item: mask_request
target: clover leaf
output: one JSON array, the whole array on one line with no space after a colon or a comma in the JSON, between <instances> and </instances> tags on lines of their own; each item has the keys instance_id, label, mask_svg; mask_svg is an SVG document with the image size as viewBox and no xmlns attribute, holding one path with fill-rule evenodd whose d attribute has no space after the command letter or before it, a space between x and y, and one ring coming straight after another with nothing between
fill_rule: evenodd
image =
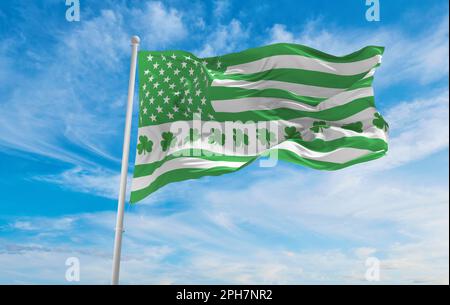
<instances>
[{"instance_id":1,"label":"clover leaf","mask_svg":"<svg viewBox=\"0 0 450 305\"><path fill-rule=\"evenodd\" d=\"M374 114L375 117L373 121L372 121L373 123L376 127L385 131L388 131L389 127L388 123L385 121L381 114L377 112L377 113Z\"/></svg>"},{"instance_id":2,"label":"clover leaf","mask_svg":"<svg viewBox=\"0 0 450 305\"><path fill-rule=\"evenodd\" d=\"M302 140L302 137L300 133L296 128L295 126L291 126L289 127L285 127L284 131L285 133L285 138L288 139L298 139Z\"/></svg>"},{"instance_id":3,"label":"clover leaf","mask_svg":"<svg viewBox=\"0 0 450 305\"><path fill-rule=\"evenodd\" d=\"M343 129L351 130L356 132L361 133L363 132L363 128L362 130L363 125L361 121L357 121L359 122L350 123L342 126Z\"/></svg>"},{"instance_id":4,"label":"clover leaf","mask_svg":"<svg viewBox=\"0 0 450 305\"><path fill-rule=\"evenodd\" d=\"M318 121L314 122L312 127L309 129L315 133L323 132L324 130L325 129L331 127L324 121Z\"/></svg>"},{"instance_id":5,"label":"clover leaf","mask_svg":"<svg viewBox=\"0 0 450 305\"><path fill-rule=\"evenodd\" d=\"M275 133L271 132L267 129L266 128L262 128L257 130L257 137L263 146L270 146L271 143L276 141L276 137Z\"/></svg>"},{"instance_id":6,"label":"clover leaf","mask_svg":"<svg viewBox=\"0 0 450 305\"><path fill-rule=\"evenodd\" d=\"M233 140L235 144L236 147L238 147L249 144L249 139L248 135L243 132L242 130L238 129L233 129Z\"/></svg>"},{"instance_id":7,"label":"clover leaf","mask_svg":"<svg viewBox=\"0 0 450 305\"><path fill-rule=\"evenodd\" d=\"M160 142L163 151L167 151L169 148L174 146L176 141L174 140L176 140L172 132L163 132L162 135L162 139L161 144Z\"/></svg>"},{"instance_id":8,"label":"clover leaf","mask_svg":"<svg viewBox=\"0 0 450 305\"><path fill-rule=\"evenodd\" d=\"M193 142L197 141L200 137L200 135L198 129L196 129L190 128L189 133L189 135L185 137L185 143L189 142Z\"/></svg>"},{"instance_id":9,"label":"clover leaf","mask_svg":"<svg viewBox=\"0 0 450 305\"><path fill-rule=\"evenodd\" d=\"M150 140L149 140L147 136L143 135L142 135L140 136L139 137L139 143L137 146L138 153L139 155L144 154L147 152L150 153L152 150L153 142Z\"/></svg>"},{"instance_id":10,"label":"clover leaf","mask_svg":"<svg viewBox=\"0 0 450 305\"><path fill-rule=\"evenodd\" d=\"M220 132L220 130L212 128L211 130L211 134L208 139L208 143L211 144L218 144L223 146L225 143L225 134Z\"/></svg>"}]
</instances>

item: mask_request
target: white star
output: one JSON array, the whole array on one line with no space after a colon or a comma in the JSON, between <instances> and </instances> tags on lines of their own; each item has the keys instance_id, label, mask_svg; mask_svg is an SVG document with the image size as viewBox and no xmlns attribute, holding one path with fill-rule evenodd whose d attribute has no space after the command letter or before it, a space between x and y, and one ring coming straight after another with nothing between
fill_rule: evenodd
<instances>
[{"instance_id":1,"label":"white star","mask_svg":"<svg viewBox=\"0 0 450 305\"><path fill-rule=\"evenodd\" d=\"M150 53L147 57L147 58L148 61L152 61L153 59L153 57Z\"/></svg>"},{"instance_id":2,"label":"white star","mask_svg":"<svg viewBox=\"0 0 450 305\"><path fill-rule=\"evenodd\" d=\"M162 111L162 109L159 105L156 109L158 113L161 113Z\"/></svg>"},{"instance_id":3,"label":"white star","mask_svg":"<svg viewBox=\"0 0 450 305\"><path fill-rule=\"evenodd\" d=\"M196 96L200 96L201 92L201 90L196 90L195 94Z\"/></svg>"},{"instance_id":4,"label":"white star","mask_svg":"<svg viewBox=\"0 0 450 305\"><path fill-rule=\"evenodd\" d=\"M176 55L174 53L173 55L172 53L171 58L175 60L176 59Z\"/></svg>"},{"instance_id":5,"label":"white star","mask_svg":"<svg viewBox=\"0 0 450 305\"><path fill-rule=\"evenodd\" d=\"M175 116L171 113L169 113L166 115L170 118L168 119L173 119L174 117Z\"/></svg>"},{"instance_id":6,"label":"white star","mask_svg":"<svg viewBox=\"0 0 450 305\"><path fill-rule=\"evenodd\" d=\"M153 66L154 69L156 69L160 66L159 65L158 63L154 63Z\"/></svg>"},{"instance_id":7,"label":"white star","mask_svg":"<svg viewBox=\"0 0 450 305\"><path fill-rule=\"evenodd\" d=\"M192 68L192 66L189 71L189 74L192 75L193 75L194 71Z\"/></svg>"},{"instance_id":8,"label":"white star","mask_svg":"<svg viewBox=\"0 0 450 305\"><path fill-rule=\"evenodd\" d=\"M156 116L153 114L151 114L150 118L153 122L156 121Z\"/></svg>"},{"instance_id":9,"label":"white star","mask_svg":"<svg viewBox=\"0 0 450 305\"><path fill-rule=\"evenodd\" d=\"M146 108L144 108L143 111L144 114L147 114L148 109Z\"/></svg>"},{"instance_id":10,"label":"white star","mask_svg":"<svg viewBox=\"0 0 450 305\"><path fill-rule=\"evenodd\" d=\"M203 59L202 64L205 66L207 66L208 62L204 60Z\"/></svg>"},{"instance_id":11,"label":"white star","mask_svg":"<svg viewBox=\"0 0 450 305\"><path fill-rule=\"evenodd\" d=\"M191 104L193 104L193 100L190 96L188 99L188 103Z\"/></svg>"},{"instance_id":12,"label":"white star","mask_svg":"<svg viewBox=\"0 0 450 305\"><path fill-rule=\"evenodd\" d=\"M164 83L165 81L166 83L170 81L170 77L165 77L164 79Z\"/></svg>"},{"instance_id":13,"label":"white star","mask_svg":"<svg viewBox=\"0 0 450 305\"><path fill-rule=\"evenodd\" d=\"M175 87L175 83L174 85L173 83L169 85L169 88L173 90Z\"/></svg>"},{"instance_id":14,"label":"white star","mask_svg":"<svg viewBox=\"0 0 450 305\"><path fill-rule=\"evenodd\" d=\"M183 83L185 79L185 78L183 75L180 79L180 83Z\"/></svg>"},{"instance_id":15,"label":"white star","mask_svg":"<svg viewBox=\"0 0 450 305\"><path fill-rule=\"evenodd\" d=\"M155 89L159 87L159 83L157 82L153 84L153 88L155 88Z\"/></svg>"},{"instance_id":16,"label":"white star","mask_svg":"<svg viewBox=\"0 0 450 305\"><path fill-rule=\"evenodd\" d=\"M148 69L144 71L144 75L148 75L150 72Z\"/></svg>"},{"instance_id":17,"label":"white star","mask_svg":"<svg viewBox=\"0 0 450 305\"><path fill-rule=\"evenodd\" d=\"M217 63L217 68L220 68L222 64L219 60Z\"/></svg>"},{"instance_id":18,"label":"white star","mask_svg":"<svg viewBox=\"0 0 450 305\"><path fill-rule=\"evenodd\" d=\"M150 82L152 82L154 80L154 76L152 75L151 75L148 80Z\"/></svg>"},{"instance_id":19,"label":"white star","mask_svg":"<svg viewBox=\"0 0 450 305\"><path fill-rule=\"evenodd\" d=\"M145 97L148 97L150 93L148 91L145 93Z\"/></svg>"},{"instance_id":20,"label":"white star","mask_svg":"<svg viewBox=\"0 0 450 305\"><path fill-rule=\"evenodd\" d=\"M163 70L165 69L160 69L160 72L159 70L160 75L163 75L165 71Z\"/></svg>"},{"instance_id":21,"label":"white star","mask_svg":"<svg viewBox=\"0 0 450 305\"><path fill-rule=\"evenodd\" d=\"M197 112L201 114L202 113L202 109L198 107L197 110Z\"/></svg>"},{"instance_id":22,"label":"white star","mask_svg":"<svg viewBox=\"0 0 450 305\"><path fill-rule=\"evenodd\" d=\"M144 83L143 88L145 91L147 87L147 84Z\"/></svg>"},{"instance_id":23,"label":"white star","mask_svg":"<svg viewBox=\"0 0 450 305\"><path fill-rule=\"evenodd\" d=\"M185 96L189 95L190 91L189 89L187 90L185 90L185 94L183 95L187 95Z\"/></svg>"},{"instance_id":24,"label":"white star","mask_svg":"<svg viewBox=\"0 0 450 305\"><path fill-rule=\"evenodd\" d=\"M178 69L174 70L174 75L178 75L180 71L181 70Z\"/></svg>"},{"instance_id":25,"label":"white star","mask_svg":"<svg viewBox=\"0 0 450 305\"><path fill-rule=\"evenodd\" d=\"M206 98L204 97L202 97L201 102L202 105L205 105L206 103Z\"/></svg>"},{"instance_id":26,"label":"white star","mask_svg":"<svg viewBox=\"0 0 450 305\"><path fill-rule=\"evenodd\" d=\"M164 103L166 103L166 104L170 102L170 100L168 96L167 95L164 99Z\"/></svg>"},{"instance_id":27,"label":"white star","mask_svg":"<svg viewBox=\"0 0 450 305\"><path fill-rule=\"evenodd\" d=\"M185 103L185 100L187 99L183 98L182 98L180 102L181 103Z\"/></svg>"},{"instance_id":28,"label":"white star","mask_svg":"<svg viewBox=\"0 0 450 305\"><path fill-rule=\"evenodd\" d=\"M163 61L166 61L166 57L163 55L161 55Z\"/></svg>"},{"instance_id":29,"label":"white star","mask_svg":"<svg viewBox=\"0 0 450 305\"><path fill-rule=\"evenodd\" d=\"M186 60L191 60L191 57L189 56L184 56Z\"/></svg>"},{"instance_id":30,"label":"white star","mask_svg":"<svg viewBox=\"0 0 450 305\"><path fill-rule=\"evenodd\" d=\"M208 114L208 116L210 119L214 119L214 116L212 114Z\"/></svg>"},{"instance_id":31,"label":"white star","mask_svg":"<svg viewBox=\"0 0 450 305\"><path fill-rule=\"evenodd\" d=\"M186 68L187 64L186 62L182 62L182 64L181 62L182 68Z\"/></svg>"},{"instance_id":32,"label":"white star","mask_svg":"<svg viewBox=\"0 0 450 305\"><path fill-rule=\"evenodd\" d=\"M149 100L150 104L153 104L154 102L154 97L151 97Z\"/></svg>"},{"instance_id":33,"label":"white star","mask_svg":"<svg viewBox=\"0 0 450 305\"><path fill-rule=\"evenodd\" d=\"M144 103L144 101L142 99L140 102L141 107Z\"/></svg>"},{"instance_id":34,"label":"white star","mask_svg":"<svg viewBox=\"0 0 450 305\"><path fill-rule=\"evenodd\" d=\"M173 109L174 112L178 112L179 110L180 109L176 106L174 106Z\"/></svg>"},{"instance_id":35,"label":"white star","mask_svg":"<svg viewBox=\"0 0 450 305\"><path fill-rule=\"evenodd\" d=\"M172 68L172 62L167 62L167 66L168 68Z\"/></svg>"},{"instance_id":36,"label":"white star","mask_svg":"<svg viewBox=\"0 0 450 305\"><path fill-rule=\"evenodd\" d=\"M181 92L178 91L174 92L175 97L176 96L179 96L181 94L179 93Z\"/></svg>"},{"instance_id":37,"label":"white star","mask_svg":"<svg viewBox=\"0 0 450 305\"><path fill-rule=\"evenodd\" d=\"M158 92L158 96L162 96L164 92L163 90L159 90Z\"/></svg>"}]
</instances>

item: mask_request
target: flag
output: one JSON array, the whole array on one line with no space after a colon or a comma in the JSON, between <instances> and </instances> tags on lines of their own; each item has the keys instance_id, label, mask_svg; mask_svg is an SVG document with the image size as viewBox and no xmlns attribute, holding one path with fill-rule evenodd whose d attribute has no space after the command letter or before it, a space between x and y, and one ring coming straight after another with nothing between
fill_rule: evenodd
<instances>
[{"instance_id":1,"label":"flag","mask_svg":"<svg viewBox=\"0 0 450 305\"><path fill-rule=\"evenodd\" d=\"M140 51L138 55L139 101L139 122L136 158L131 191L131 202L137 202L168 183L233 172L244 167L263 155L321 170L335 170L381 157L388 151L387 138L388 124L375 107L372 83L375 70L380 64L384 47L368 46L354 53L339 58L302 45L282 43L251 49L242 52L207 58L199 58L186 51Z\"/></svg>"}]
</instances>

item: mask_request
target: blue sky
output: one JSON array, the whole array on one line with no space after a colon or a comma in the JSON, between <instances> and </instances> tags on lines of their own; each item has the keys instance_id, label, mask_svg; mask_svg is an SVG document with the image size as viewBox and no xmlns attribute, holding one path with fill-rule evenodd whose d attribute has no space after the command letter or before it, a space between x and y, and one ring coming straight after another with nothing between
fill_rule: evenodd
<instances>
[{"instance_id":1,"label":"blue sky","mask_svg":"<svg viewBox=\"0 0 450 305\"><path fill-rule=\"evenodd\" d=\"M78 256L81 264L81 283L109 283L111 263L130 54L129 39L132 34L140 34L142 50L183 49L202 56L218 55L276 42L291 42L305 44L336 55L348 54L370 43L387 47L374 85L377 105L391 126L389 155L382 159L336 172L320 172L283 163L274 168L261 168L256 164L233 174L172 184L158 191L140 204L126 208L121 281L127 283L369 283L364 279L366 257L375 256L381 261L381 283L449 283L449 234L448 143L449 111L448 86L448 1L381 1L381 21L367 22L365 1L246 1L244 6L241 1L81 1L81 21L69 23L65 18L66 7L63 0L29 1L2 0L0 4L0 252L0 283L65 283L65 259ZM135 107L133 135L137 127ZM132 153L137 144L132 136Z\"/></svg>"}]
</instances>

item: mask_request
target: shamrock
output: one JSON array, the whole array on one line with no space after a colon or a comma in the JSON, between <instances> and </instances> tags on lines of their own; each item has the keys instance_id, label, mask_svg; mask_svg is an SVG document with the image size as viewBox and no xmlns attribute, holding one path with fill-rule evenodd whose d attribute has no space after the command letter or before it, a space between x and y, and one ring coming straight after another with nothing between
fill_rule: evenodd
<instances>
[{"instance_id":1,"label":"shamrock","mask_svg":"<svg viewBox=\"0 0 450 305\"><path fill-rule=\"evenodd\" d=\"M257 137L263 146L270 146L271 143L276 141L276 136L272 131L271 133L267 128L257 129Z\"/></svg>"},{"instance_id":2,"label":"shamrock","mask_svg":"<svg viewBox=\"0 0 450 305\"><path fill-rule=\"evenodd\" d=\"M314 122L312 127L309 129L315 133L323 132L323 130L330 127L325 121L318 121Z\"/></svg>"},{"instance_id":3,"label":"shamrock","mask_svg":"<svg viewBox=\"0 0 450 305\"><path fill-rule=\"evenodd\" d=\"M149 140L147 136L142 135L140 136L139 137L139 143L137 146L138 154L140 155L147 152L150 153L152 150L153 142L150 140Z\"/></svg>"},{"instance_id":4,"label":"shamrock","mask_svg":"<svg viewBox=\"0 0 450 305\"><path fill-rule=\"evenodd\" d=\"M388 123L385 121L381 114L377 112L377 113L374 114L375 118L374 117L373 123L376 127L380 129L384 129L384 131L388 131L389 127Z\"/></svg>"},{"instance_id":5,"label":"shamrock","mask_svg":"<svg viewBox=\"0 0 450 305\"><path fill-rule=\"evenodd\" d=\"M200 135L198 129L196 129L190 128L189 133L189 135L185 137L185 143L189 142L193 142L197 141L200 137Z\"/></svg>"},{"instance_id":6,"label":"shamrock","mask_svg":"<svg viewBox=\"0 0 450 305\"><path fill-rule=\"evenodd\" d=\"M284 130L285 134L285 138L288 139L294 139L296 138L302 140L302 137L299 131L298 132L295 126L289 126L291 127L286 127Z\"/></svg>"},{"instance_id":7,"label":"shamrock","mask_svg":"<svg viewBox=\"0 0 450 305\"><path fill-rule=\"evenodd\" d=\"M213 128L211 130L211 134L208 139L208 143L211 144L219 144L223 146L225 143L225 134L220 132L221 131Z\"/></svg>"},{"instance_id":8,"label":"shamrock","mask_svg":"<svg viewBox=\"0 0 450 305\"><path fill-rule=\"evenodd\" d=\"M360 133L364 132L362 128L363 126L362 122L358 121L359 122L350 123L342 126L343 129L347 129L350 130Z\"/></svg>"},{"instance_id":9,"label":"shamrock","mask_svg":"<svg viewBox=\"0 0 450 305\"><path fill-rule=\"evenodd\" d=\"M233 140L236 146L237 147L250 144L249 143L249 139L248 135L243 132L242 130L238 129L233 129Z\"/></svg>"},{"instance_id":10,"label":"shamrock","mask_svg":"<svg viewBox=\"0 0 450 305\"><path fill-rule=\"evenodd\" d=\"M161 144L160 142L163 151L167 151L169 148L174 146L176 141L174 140L176 140L172 132L163 132L162 135L162 139Z\"/></svg>"}]
</instances>

